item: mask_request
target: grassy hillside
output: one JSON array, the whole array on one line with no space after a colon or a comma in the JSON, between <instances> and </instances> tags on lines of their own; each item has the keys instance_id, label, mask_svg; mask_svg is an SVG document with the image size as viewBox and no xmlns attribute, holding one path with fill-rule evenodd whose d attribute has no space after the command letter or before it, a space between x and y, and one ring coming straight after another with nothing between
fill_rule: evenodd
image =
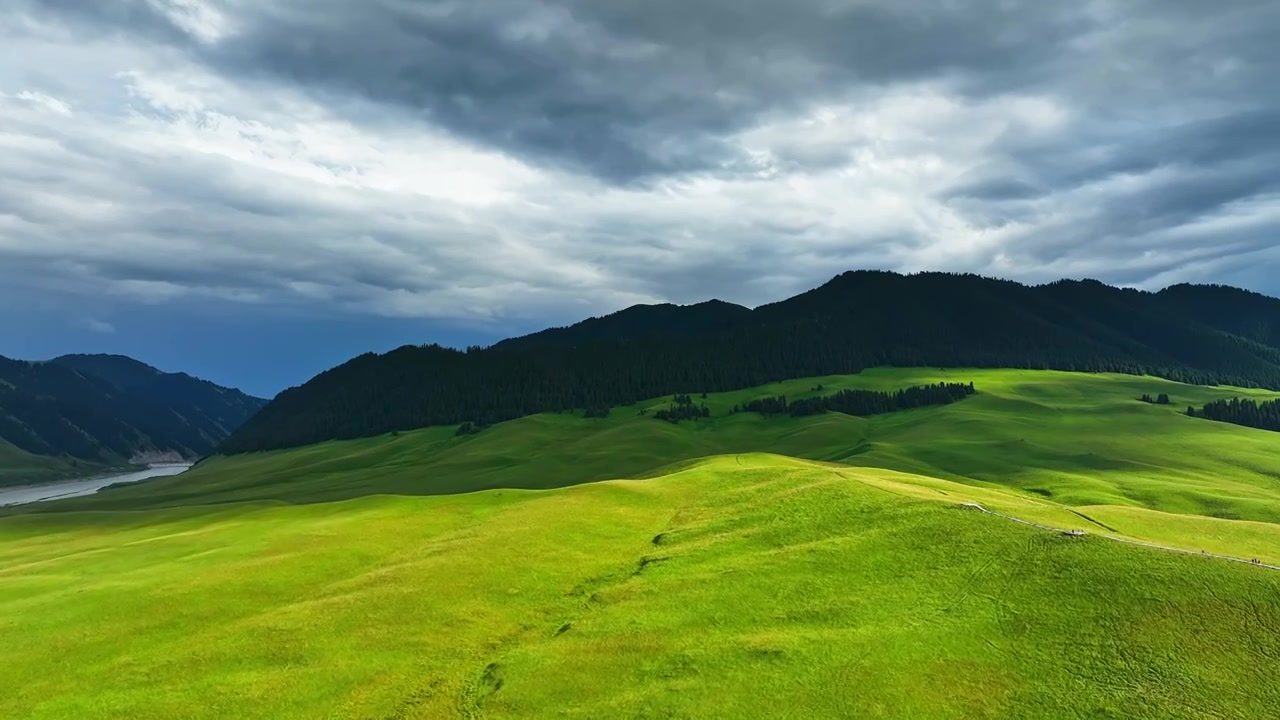
<instances>
[{"instance_id":1,"label":"grassy hillside","mask_svg":"<svg viewBox=\"0 0 1280 720\"><path fill-rule=\"evenodd\" d=\"M672 425L638 413L666 406L665 398L616 409L603 421L564 413L526 417L461 438L445 427L277 452L211 459L185 475L0 514L0 717L63 718L365 717L370 718L582 717L1265 718L1280 702L1271 670L1280 654L1280 572L1216 556L1280 565L1280 457L1277 434L1186 417L1181 411L1217 398L1274 393L1182 385L1152 378L1004 370L881 369L854 376L813 378L707 397L712 419ZM975 382L979 394L954 404L874 417L769 418L727 411L757 396L810 396L812 387L890 389L936 381ZM1170 394L1172 406L1142 404L1143 394Z\"/></svg>"},{"instance_id":2,"label":"grassy hillside","mask_svg":"<svg viewBox=\"0 0 1280 720\"><path fill-rule=\"evenodd\" d=\"M371 718L566 717L1257 718L1280 706L1272 669L1280 651L1280 588L1276 573L1262 568L1048 532L954 505L968 500L1054 522L1084 521L1048 500L882 470L847 468L761 455L708 459L646 481L613 481L549 491L494 490L456 496L385 497L291 506L262 503L135 512L35 515L0 520L0 716L37 718L367 717Z\"/></svg>"},{"instance_id":3,"label":"grassy hillside","mask_svg":"<svg viewBox=\"0 0 1280 720\"><path fill-rule=\"evenodd\" d=\"M95 463L69 458L61 458L33 455L0 439L0 487L52 481L101 473L112 469L108 464Z\"/></svg>"},{"instance_id":4,"label":"grassy hillside","mask_svg":"<svg viewBox=\"0 0 1280 720\"><path fill-rule=\"evenodd\" d=\"M543 414L496 425L473 437L454 437L454 427L441 427L354 441L332 442L296 450L212 459L185 475L46 508L121 509L266 499L293 502L331 501L371 494L439 494L494 488L552 488L605 479L643 475L672 462L719 454L760 451L866 467L881 467L990 487L1007 487L1072 505L1134 507L1231 519L1280 522L1280 456L1276 434L1185 417L1185 407L1225 396L1275 397L1275 393L1183 385L1153 378L1012 370L875 369L859 375L804 379L743 391L710 395L706 401L717 417L676 426L638 415L639 408L665 406L665 399L614 410L607 420L590 420L571 414ZM727 414L733 405L767 395L807 396L819 382L829 391L849 387L889 389L937 381L974 381L979 394L953 405L868 418L832 414L798 419ZM1173 406L1154 406L1136 401L1141 394L1169 393Z\"/></svg>"}]
</instances>

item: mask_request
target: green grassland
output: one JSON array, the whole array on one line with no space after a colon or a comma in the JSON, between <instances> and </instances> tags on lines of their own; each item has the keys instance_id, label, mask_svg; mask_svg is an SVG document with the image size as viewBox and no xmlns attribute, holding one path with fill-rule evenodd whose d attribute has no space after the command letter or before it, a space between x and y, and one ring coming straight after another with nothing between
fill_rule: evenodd
<instances>
[{"instance_id":1,"label":"green grassland","mask_svg":"<svg viewBox=\"0 0 1280 720\"><path fill-rule=\"evenodd\" d=\"M616 409L607 420L585 419L578 414L543 414L497 425L475 436L454 437L454 427L439 427L361 440L326 443L296 450L211 459L187 474L70 503L51 504L50 509L126 509L243 501L324 502L374 494L444 494L495 488L542 489L651 473L670 463L715 455L758 451L865 467L883 468L989 487L1005 487L1075 506L1120 506L1223 518L1280 523L1280 453L1276 453L1278 434L1185 417L1185 406L1233 396L1275 397L1275 393L1183 385L1153 378L1035 371L878 369L854 376L803 379L744 391L709 395L706 401L715 418L673 425L637 414L642 407L662 408L664 399ZM959 403L868 418L832 414L792 419L728 413L735 404L766 395L810 396L818 383L828 392L849 387L888 389L938 381L973 381L980 393ZM1173 406L1153 406L1136 400L1142 393L1169 393Z\"/></svg>"},{"instance_id":2,"label":"green grassland","mask_svg":"<svg viewBox=\"0 0 1280 720\"><path fill-rule=\"evenodd\" d=\"M40 456L29 453L7 442L0 440L0 487L40 483L100 474L111 469L109 465L66 458Z\"/></svg>"},{"instance_id":3,"label":"green grassland","mask_svg":"<svg viewBox=\"0 0 1280 720\"><path fill-rule=\"evenodd\" d=\"M371 718L565 717L1262 718L1280 708L1280 572L1197 554L1201 551L1280 564L1280 435L1186 417L1180 411L1216 398L1274 393L1181 385L1151 378L1007 370L880 369L859 375L801 380L707 397L713 419L672 425L638 414L665 399L617 409L604 421L564 413L529 417L456 438L451 427L207 461L185 475L0 513L0 718L342 717ZM975 382L979 394L955 404L863 419L834 414L795 419L726 414L732 406L763 395L810 396L812 387L890 389L937 380ZM964 507L968 503L1048 527L1088 531L1076 538ZM1165 392L1175 405L1153 407L1135 398ZM1157 543L1189 554L1125 544L1111 537Z\"/></svg>"},{"instance_id":4,"label":"green grassland","mask_svg":"<svg viewBox=\"0 0 1280 720\"><path fill-rule=\"evenodd\" d=\"M0 716L40 718L859 717L966 718L1259 718L1280 706L1273 670L1280 653L1280 581L1266 569L1037 530L953 504L975 498L989 504L1001 493L937 479L914 487L909 475L755 454L712 458L645 481L612 481L549 491L496 490L432 498L376 496L333 503L208 506L125 513L9 517L0 531Z\"/></svg>"}]
</instances>

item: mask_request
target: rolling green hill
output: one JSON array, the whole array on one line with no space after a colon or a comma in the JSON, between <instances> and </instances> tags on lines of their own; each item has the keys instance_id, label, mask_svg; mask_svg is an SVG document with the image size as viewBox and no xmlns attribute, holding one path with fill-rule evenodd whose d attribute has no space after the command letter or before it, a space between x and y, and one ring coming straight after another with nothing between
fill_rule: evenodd
<instances>
[{"instance_id":1,"label":"rolling green hill","mask_svg":"<svg viewBox=\"0 0 1280 720\"><path fill-rule=\"evenodd\" d=\"M464 437L442 426L282 451L210 458L186 474L0 513L0 650L0 717L491 718L517 717L1258 718L1280 705L1272 671L1280 644L1280 434L1185 416L1179 409L1229 397L1273 398L1270 391L1188 385L1150 377L1018 370L884 368L707 395L712 418L673 424L640 412L667 406L668 397L615 408L604 420L559 412L519 418ZM728 412L752 399L780 395L797 398L849 388L886 390L941 381L975 383L977 394L955 403L859 419L835 413L799 418ZM1167 407L1138 400L1163 393L1172 397Z\"/></svg>"},{"instance_id":2,"label":"rolling green hill","mask_svg":"<svg viewBox=\"0 0 1280 720\"><path fill-rule=\"evenodd\" d=\"M1046 369L1152 375L1183 382L1280 389L1280 352L1273 329L1280 320L1280 301L1230 288L1179 286L1157 294L1110 287L1095 281L1063 281L1035 287L969 275L911 274L849 272L810 292L752 310L716 301L689 306L644 306L464 352L436 346L404 347L384 355L364 354L280 395L224 443L226 453L278 449L467 421L489 424L544 412L623 405L664 394L732 391L793 378L853 373L876 366Z\"/></svg>"},{"instance_id":3,"label":"rolling green hill","mask_svg":"<svg viewBox=\"0 0 1280 720\"><path fill-rule=\"evenodd\" d=\"M1051 502L889 471L831 466L753 453L703 460L643 481L611 481L548 491L496 490L438 497L376 497L292 506L256 503L135 512L38 515L0 519L0 716L31 718L530 718L534 717L1261 718L1280 704L1272 669L1280 650L1280 574L1258 567L1037 529L960 506L974 501L1048 522L1089 524Z\"/></svg>"},{"instance_id":4,"label":"rolling green hill","mask_svg":"<svg viewBox=\"0 0 1280 720\"><path fill-rule=\"evenodd\" d=\"M0 484L31 482L85 474L155 456L194 458L210 454L226 436L262 407L265 401L182 374L168 374L127 357L75 355L44 362L23 362L0 357L0 442L6 449L0 449Z\"/></svg>"},{"instance_id":5,"label":"rolling green hill","mask_svg":"<svg viewBox=\"0 0 1280 720\"><path fill-rule=\"evenodd\" d=\"M1184 385L1154 378L1041 371L879 368L857 375L801 379L740 391L708 394L711 419L674 425L639 415L640 409L666 407L666 397L614 409L608 419L584 419L581 412L542 414L495 425L474 436L456 437L452 425L291 450L212 458L189 473L81 500L82 505L49 505L103 509L264 500L314 503L374 494L444 494L496 488L548 488L649 473L669 463L720 454L759 451L859 466L892 469L987 487L1000 486L1074 505L1137 507L1226 518L1280 522L1280 457L1277 434L1186 417L1180 410L1218 398L1280 396L1274 392ZM761 396L807 397L819 382L826 393L845 388L892 389L941 381L975 383L979 393L957 404L860 419L835 413L803 418L767 418L753 414L729 415L732 407ZM1137 401L1142 394L1170 394L1171 406L1156 406Z\"/></svg>"}]
</instances>

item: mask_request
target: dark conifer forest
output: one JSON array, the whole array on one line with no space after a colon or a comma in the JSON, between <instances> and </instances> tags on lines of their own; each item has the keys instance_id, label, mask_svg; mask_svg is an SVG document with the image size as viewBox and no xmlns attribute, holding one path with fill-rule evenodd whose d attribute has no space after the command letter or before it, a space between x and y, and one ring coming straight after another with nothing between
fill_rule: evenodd
<instances>
[{"instance_id":1,"label":"dark conifer forest","mask_svg":"<svg viewBox=\"0 0 1280 720\"><path fill-rule=\"evenodd\" d=\"M837 412L853 416L871 416L926 406L950 404L974 394L975 390L973 383L942 383L930 385L912 387L892 392L884 392L854 389L843 390L832 395L794 400L789 402L785 396L763 398L751 401L737 410L768 415L786 414L795 417L815 415L827 412Z\"/></svg>"},{"instance_id":2,"label":"dark conifer forest","mask_svg":"<svg viewBox=\"0 0 1280 720\"><path fill-rule=\"evenodd\" d=\"M656 419L669 422L676 423L686 420L693 420L701 418L710 417L710 410L704 405L697 405L690 395L677 393L672 399L670 406L665 409L657 411L654 415ZM703 393L703 398L707 394Z\"/></svg>"},{"instance_id":3,"label":"dark conifer forest","mask_svg":"<svg viewBox=\"0 0 1280 720\"><path fill-rule=\"evenodd\" d=\"M1280 401L1275 400L1259 402L1251 399L1236 398L1229 400L1220 400L1209 403L1199 410L1189 407L1186 413L1190 416L1266 430L1280 432Z\"/></svg>"},{"instance_id":4,"label":"dark conifer forest","mask_svg":"<svg viewBox=\"0 0 1280 720\"><path fill-rule=\"evenodd\" d=\"M223 444L226 452L258 451L465 421L485 425L540 412L617 406L693 388L713 392L747 388L789 378L855 373L872 366L1014 368L1154 375L1180 382L1280 389L1280 300L1221 286L1179 286L1157 293L1111 287L1095 281L1061 281L1037 287L971 275L929 273L913 275L863 271L842 274L821 287L784 301L751 309L716 301L690 306L636 306L612 315L464 351L434 345L407 346L382 355L364 354L282 394Z\"/></svg>"}]
</instances>

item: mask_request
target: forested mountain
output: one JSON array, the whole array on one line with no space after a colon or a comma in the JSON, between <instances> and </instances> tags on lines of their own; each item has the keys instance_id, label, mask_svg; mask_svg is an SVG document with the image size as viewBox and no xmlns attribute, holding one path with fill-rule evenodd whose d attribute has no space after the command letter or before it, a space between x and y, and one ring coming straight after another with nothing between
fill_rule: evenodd
<instances>
[{"instance_id":1,"label":"forested mountain","mask_svg":"<svg viewBox=\"0 0 1280 720\"><path fill-rule=\"evenodd\" d=\"M635 341L656 338L674 339L698 337L730 330L738 324L747 321L753 311L745 307L717 300L712 300L688 306L670 304L634 306L604 317L592 318L564 328L554 328L500 342L495 347L506 349L528 349L547 346L582 344L600 340L615 341Z\"/></svg>"},{"instance_id":2,"label":"forested mountain","mask_svg":"<svg viewBox=\"0 0 1280 720\"><path fill-rule=\"evenodd\" d=\"M1179 284L1160 292L1160 299L1185 317L1204 323L1248 339L1275 347L1280 347L1280 300L1241 289L1218 285L1197 285Z\"/></svg>"},{"instance_id":3,"label":"forested mountain","mask_svg":"<svg viewBox=\"0 0 1280 720\"><path fill-rule=\"evenodd\" d=\"M843 274L813 291L752 310L714 301L689 307L644 306L494 345L460 351L434 346L407 346L383 355L365 354L282 394L223 444L227 453L303 445L328 439L367 436L394 430L467 421L485 424L543 411L605 407L673 393L733 390L787 378L857 372L876 365L1028 368L1154 375L1195 384L1227 384L1280 389L1280 301L1231 288L1181 285L1158 293L1116 288L1094 281L1061 281L1037 287L971 275L858 271Z\"/></svg>"},{"instance_id":4,"label":"forested mountain","mask_svg":"<svg viewBox=\"0 0 1280 720\"><path fill-rule=\"evenodd\" d=\"M92 356L76 355L45 362L27 362L0 357L0 440L36 456L68 457L95 463L118 463L149 454L175 454L189 459L207 454L267 402L184 374L169 374L123 356Z\"/></svg>"}]
</instances>

